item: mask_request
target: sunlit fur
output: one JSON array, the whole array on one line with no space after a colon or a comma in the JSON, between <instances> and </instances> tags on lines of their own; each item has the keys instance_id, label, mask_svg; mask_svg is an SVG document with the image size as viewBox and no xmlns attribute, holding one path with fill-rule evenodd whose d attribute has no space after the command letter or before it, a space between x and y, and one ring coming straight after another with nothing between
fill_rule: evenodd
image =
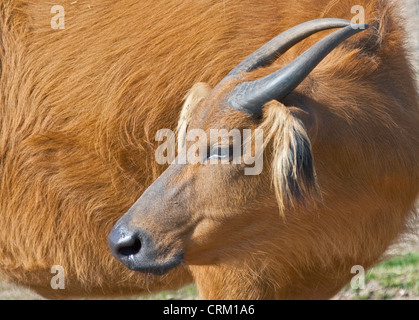
<instances>
[{"instance_id":1,"label":"sunlit fur","mask_svg":"<svg viewBox=\"0 0 419 320\"><path fill-rule=\"evenodd\" d=\"M323 212L301 214L287 220L301 241L286 241L292 234L278 232L259 241L268 248L238 268L221 263L218 267L194 267L193 272L203 297L273 297L271 287L280 288L292 298L292 293L280 279L291 279L295 273L303 280L307 278L296 266L304 266L306 276L314 265L332 266L347 278L347 265L353 263L372 265L404 226L404 219L417 193L418 102L411 70L404 47L405 33L394 9L381 0L300 1L270 0L215 1L211 0L161 1L80 0L73 4L68 1L4 0L0 2L0 229L0 274L6 278L29 286L50 297L64 297L78 295L125 295L178 287L192 280L188 272L181 268L162 278L131 273L112 258L106 243L106 237L115 222L165 169L155 162L155 133L162 128L176 129L185 93L197 82L206 82L214 86L245 57L282 31L305 21L320 17L351 18L350 8L354 5L365 5L368 22L376 20L376 27L337 50L326 59L297 91L311 99L310 105L319 107L314 130L303 120L311 141L317 178L324 200L335 205L324 209L325 220L312 220ZM270 68L250 74L257 77L283 65L326 34L321 33L296 46ZM51 266L59 264L66 269L66 290L53 292L50 288ZM66 11L66 30L52 30L50 25L52 5L63 5ZM280 252L295 252L294 258L284 264L271 260L275 246L281 246ZM301 292L304 282L293 281L295 292ZM356 173L364 178L338 184ZM326 288L327 296L339 289L344 281L334 288ZM280 221L277 209L268 222ZM369 173L370 167L357 167L361 162L373 165L374 171ZM380 138L383 127L393 135ZM335 142L322 143L328 135L336 138ZM350 123L353 129L338 133ZM313 269L318 281L323 273ZM375 218L361 212L376 213Z\"/></svg>"}]
</instances>

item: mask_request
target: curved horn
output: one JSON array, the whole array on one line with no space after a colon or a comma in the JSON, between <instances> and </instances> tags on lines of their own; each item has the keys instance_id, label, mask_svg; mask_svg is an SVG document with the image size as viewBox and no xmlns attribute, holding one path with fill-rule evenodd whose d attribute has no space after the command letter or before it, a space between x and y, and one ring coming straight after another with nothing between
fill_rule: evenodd
<instances>
[{"instance_id":1,"label":"curved horn","mask_svg":"<svg viewBox=\"0 0 419 320\"><path fill-rule=\"evenodd\" d=\"M275 99L280 101L296 88L311 72L323 59L341 43L350 37L364 30L353 25L349 25L344 28L333 33L321 40L285 67L263 78L254 81L241 83L234 88L227 99L227 103L233 108L246 113L254 117L261 116L263 105L267 102ZM369 25L365 25L366 30Z\"/></svg>"},{"instance_id":2,"label":"curved horn","mask_svg":"<svg viewBox=\"0 0 419 320\"><path fill-rule=\"evenodd\" d=\"M350 21L342 19L327 18L325 19L318 19L306 22L298 25L280 34L253 53L244 60L226 76L225 80L238 75L242 72L249 72L257 68L269 65L274 62L277 58L288 50L297 43L315 33L325 30L335 28L342 28L351 25Z\"/></svg>"}]
</instances>

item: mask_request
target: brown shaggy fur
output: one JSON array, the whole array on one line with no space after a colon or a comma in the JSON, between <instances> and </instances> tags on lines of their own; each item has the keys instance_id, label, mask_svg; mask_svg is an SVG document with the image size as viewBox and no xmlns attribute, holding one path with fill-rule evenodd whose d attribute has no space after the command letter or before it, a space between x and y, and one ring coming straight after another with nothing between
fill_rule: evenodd
<instances>
[{"instance_id":1,"label":"brown shaggy fur","mask_svg":"<svg viewBox=\"0 0 419 320\"><path fill-rule=\"evenodd\" d=\"M292 230L304 233L305 241L287 244L301 255L291 263L306 262L303 275L290 264L261 270L259 261L268 261L269 255L259 257L247 270L226 266L194 268L193 273L205 297L272 297L260 291L273 272L280 273L280 278L292 278L294 272L302 280L310 276L321 278L319 271L310 269L310 263L317 261L328 267L333 260L343 277L347 263L358 264L361 250L366 267L375 262L391 240L402 230L405 217L418 190L418 102L411 69L407 62L402 25L392 7L384 0L301 1L269 0L216 1L212 0L161 1L89 0L70 5L69 1L1 0L0 5L0 230L0 275L32 287L47 296L106 295L142 293L177 287L192 280L185 269L179 269L162 278L140 275L126 270L113 259L107 247L106 236L115 222L165 169L154 162L155 132L162 128L176 129L184 94L195 82L204 81L213 86L242 59L280 32L304 21L322 17L351 18L350 8L356 4L365 5L371 30L348 42L328 57L305 82L299 91L307 103L317 106L315 137L309 131L323 195L328 195L335 211L321 222L313 221ZM52 293L49 286L50 268L57 264L66 267L67 290ZM66 11L66 30L51 30L50 7L62 4ZM284 55L272 69L289 61L324 34L324 32L301 43ZM319 223L336 226L328 233L320 234L313 232ZM336 288L324 288L327 297L341 286L340 281ZM355 173L363 175L364 181L350 179ZM396 134L392 136L382 134L382 127ZM268 72L268 68L252 73L249 77ZM338 130L349 125L357 132ZM351 213L340 214L339 208L349 208ZM364 145L375 145L377 150L365 150ZM364 194L364 190L372 186L376 192ZM371 217L361 212L376 213L372 224ZM222 287L229 275L231 280L227 287ZM327 258L317 253L330 252ZM288 290L284 297L294 297ZM329 161L321 161L326 154Z\"/></svg>"}]
</instances>

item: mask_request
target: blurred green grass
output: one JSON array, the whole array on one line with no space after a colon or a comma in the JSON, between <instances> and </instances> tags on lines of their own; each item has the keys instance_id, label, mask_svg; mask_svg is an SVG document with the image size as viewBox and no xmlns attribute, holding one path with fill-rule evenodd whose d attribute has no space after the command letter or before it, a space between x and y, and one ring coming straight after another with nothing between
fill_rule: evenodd
<instances>
[{"instance_id":1,"label":"blurred green grass","mask_svg":"<svg viewBox=\"0 0 419 320\"><path fill-rule=\"evenodd\" d=\"M356 300L387 300L392 299L396 300L401 299L406 299L419 300L419 253L411 253L406 255L394 258L380 264L368 271L366 275L366 288L353 290L348 285L341 295L345 298Z\"/></svg>"},{"instance_id":2,"label":"blurred green grass","mask_svg":"<svg viewBox=\"0 0 419 320\"><path fill-rule=\"evenodd\" d=\"M198 300L199 298L198 291L195 285L189 285L177 291L167 291L156 294L154 294L146 296L136 297L135 300Z\"/></svg>"}]
</instances>

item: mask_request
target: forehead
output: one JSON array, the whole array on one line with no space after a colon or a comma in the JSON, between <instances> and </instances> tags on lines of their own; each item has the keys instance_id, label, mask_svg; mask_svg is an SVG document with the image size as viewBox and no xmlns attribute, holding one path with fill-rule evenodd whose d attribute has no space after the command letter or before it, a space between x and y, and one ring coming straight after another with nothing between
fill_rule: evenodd
<instances>
[{"instance_id":1,"label":"forehead","mask_svg":"<svg viewBox=\"0 0 419 320\"><path fill-rule=\"evenodd\" d=\"M212 99L207 99L198 105L193 113L189 127L189 129L201 129L207 131L214 129L238 129L251 128L256 127L259 121L242 112L236 110L222 102Z\"/></svg>"}]
</instances>

